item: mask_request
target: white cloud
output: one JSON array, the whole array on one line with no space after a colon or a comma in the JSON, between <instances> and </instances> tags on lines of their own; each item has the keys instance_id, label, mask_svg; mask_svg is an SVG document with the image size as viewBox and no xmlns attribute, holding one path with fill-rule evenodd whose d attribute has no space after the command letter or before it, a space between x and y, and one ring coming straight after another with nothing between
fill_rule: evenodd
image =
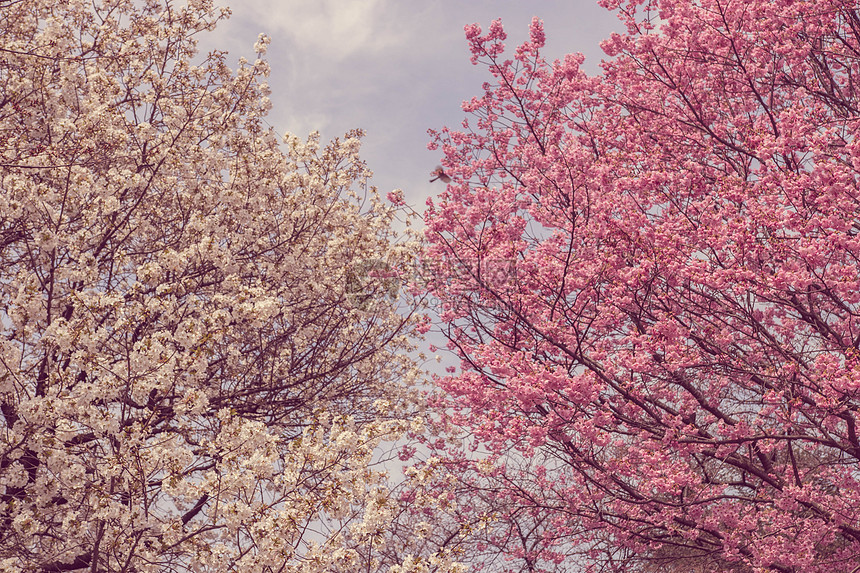
<instances>
[{"instance_id":1,"label":"white cloud","mask_svg":"<svg viewBox=\"0 0 860 573\"><path fill-rule=\"evenodd\" d=\"M406 37L395 24L394 10L389 0L280 0L275 9L270 0L252 0L243 4L242 11L246 18L252 10L256 15L255 20L264 24L272 36L283 34L302 52L313 54L318 59L338 62L357 54L374 54L404 42Z\"/></svg>"}]
</instances>

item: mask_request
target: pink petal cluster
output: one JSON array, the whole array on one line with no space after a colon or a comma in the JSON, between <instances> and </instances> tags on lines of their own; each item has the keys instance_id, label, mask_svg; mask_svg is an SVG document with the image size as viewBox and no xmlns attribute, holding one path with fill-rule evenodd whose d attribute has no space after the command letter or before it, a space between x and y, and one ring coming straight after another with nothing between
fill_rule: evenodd
<instances>
[{"instance_id":1,"label":"pink petal cluster","mask_svg":"<svg viewBox=\"0 0 860 573\"><path fill-rule=\"evenodd\" d=\"M465 103L465 129L433 131L434 143L459 176L427 209L427 255L439 270L427 288L439 302L451 347L460 355L462 372L436 381L450 398L439 403L441 422L462 430L465 441L439 451L440 483L473 510L461 519L489 520L476 536L474 562L487 564L501 554L525 570L554 570L559 562L606 570L853 572L860 561L860 189L860 22L856 3L845 0L798 1L634 0L612 3L629 29L606 40L602 74L591 78L579 70L581 55L548 62L539 53L544 40L540 22L532 23L530 39L504 60L504 32L496 21L484 37L476 24L465 28L473 59L491 72L482 94ZM486 269L512 267L502 281Z\"/></svg>"}]
</instances>

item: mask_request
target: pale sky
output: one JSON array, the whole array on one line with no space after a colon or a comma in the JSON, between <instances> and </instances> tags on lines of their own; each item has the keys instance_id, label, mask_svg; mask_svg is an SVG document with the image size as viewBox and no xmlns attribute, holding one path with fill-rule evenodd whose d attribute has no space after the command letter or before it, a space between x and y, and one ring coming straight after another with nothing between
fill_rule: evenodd
<instances>
[{"instance_id":1,"label":"pale sky","mask_svg":"<svg viewBox=\"0 0 860 573\"><path fill-rule=\"evenodd\" d=\"M585 72L596 73L603 54L599 42L622 27L615 15L598 6L593 0L236 0L221 0L232 9L234 15L200 43L204 52L214 48L229 50L228 62L233 66L241 55L253 61L253 45L261 31L272 37L267 57L271 67L272 108L268 120L280 134L289 131L304 138L310 130L319 130L326 141L357 127L367 131L361 154L374 174L373 182L383 195L396 188L402 188L407 202L421 212L427 196L442 191L441 183L429 184L429 173L439 162L441 153L427 151L427 128L458 127L463 119L462 101L481 94L481 84L491 79L485 67L471 65L463 27L477 21L485 32L493 19L501 18L508 35L507 47L511 52L528 34L528 25L534 15L543 20L547 38L544 53L551 61L573 51L585 54Z\"/></svg>"}]
</instances>

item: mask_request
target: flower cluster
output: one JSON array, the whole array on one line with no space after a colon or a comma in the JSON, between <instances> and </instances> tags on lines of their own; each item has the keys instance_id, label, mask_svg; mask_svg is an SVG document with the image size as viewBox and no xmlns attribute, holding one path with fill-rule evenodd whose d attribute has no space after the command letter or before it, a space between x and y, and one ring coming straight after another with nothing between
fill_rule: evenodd
<instances>
[{"instance_id":1,"label":"flower cluster","mask_svg":"<svg viewBox=\"0 0 860 573\"><path fill-rule=\"evenodd\" d=\"M417 256L415 240L397 240L390 227L397 211L366 187L368 172L358 155L360 131L322 146L316 133L304 140L289 134L283 143L262 120L268 108L267 63L261 59L229 69L220 51L195 60L195 38L227 14L208 1L166 2L24 0L0 3L0 354L0 567L5 571L325 571L384 567L375 547L392 518L390 485L375 453L382 443L399 439L410 426L415 407L411 386L418 373L408 354L418 317L390 276L363 275L359 305L350 272L369 260L382 261L387 269L403 268ZM262 36L254 49L262 58L269 40ZM401 570L418 570L410 557Z\"/></svg>"},{"instance_id":2,"label":"flower cluster","mask_svg":"<svg viewBox=\"0 0 860 573\"><path fill-rule=\"evenodd\" d=\"M437 262L429 291L442 302L449 346L461 355L462 374L437 380L450 397L438 403L439 422L464 432L470 442L437 444L438 471L423 489L456 492L463 524L491 515L489 528L475 534L472 561L487 564L500 554L526 570L568 570L558 563L590 563L594 570L676 570L853 572L860 557L860 444L858 440L860 317L860 139L858 133L860 58L857 4L844 0L800 2L690 0L604 1L618 12L628 29L602 44L609 57L600 76L589 77L579 70L581 55L547 63L539 53L545 37L537 20L530 27L530 40L504 60L504 33L496 22L485 36L475 24L465 30L474 61L486 64L492 77L481 96L464 103L466 129L435 131L431 147L443 150L454 179L427 210L427 258ZM516 280L500 284L447 269L469 260L512 260Z\"/></svg>"}]
</instances>

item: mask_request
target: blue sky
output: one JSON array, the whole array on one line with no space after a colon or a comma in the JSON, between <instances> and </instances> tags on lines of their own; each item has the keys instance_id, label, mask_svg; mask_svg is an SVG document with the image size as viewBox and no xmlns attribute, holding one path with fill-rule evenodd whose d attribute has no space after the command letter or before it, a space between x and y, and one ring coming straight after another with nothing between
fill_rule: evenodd
<instances>
[{"instance_id":1,"label":"blue sky","mask_svg":"<svg viewBox=\"0 0 860 573\"><path fill-rule=\"evenodd\" d=\"M253 60L253 45L261 31L272 38L267 57L271 65L272 110L268 120L280 134L288 131L303 137L312 130L320 131L325 141L358 127L368 132L361 152L382 195L396 188L403 189L407 202L422 212L426 196L442 191L440 183L429 184L429 173L440 160L439 153L426 150L428 128L459 125L464 116L460 108L461 102L481 93L481 84L490 78L485 68L471 65L462 27L477 21L485 31L492 20L501 17L508 35L507 47L512 51L526 36L533 15L543 19L548 43L543 53L552 60L571 52L581 52L586 56L585 71L596 74L602 56L599 42L621 26L615 15L598 6L595 0L426 0L235 0L230 6L234 15L201 43L201 50L228 49L228 61L234 64L241 55Z\"/></svg>"}]
</instances>

